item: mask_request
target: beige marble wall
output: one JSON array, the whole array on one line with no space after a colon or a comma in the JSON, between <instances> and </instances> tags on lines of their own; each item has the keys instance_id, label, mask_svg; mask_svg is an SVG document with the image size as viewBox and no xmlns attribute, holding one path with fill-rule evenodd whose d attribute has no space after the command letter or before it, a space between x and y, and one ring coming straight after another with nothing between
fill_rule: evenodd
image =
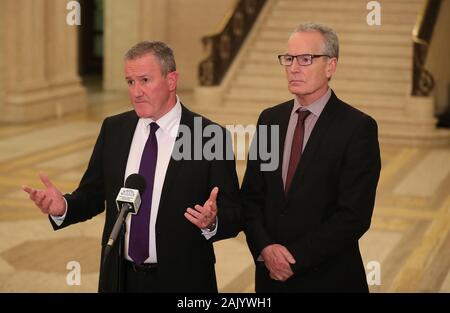
<instances>
[{"instance_id":1,"label":"beige marble wall","mask_svg":"<svg viewBox=\"0 0 450 313\"><path fill-rule=\"evenodd\" d=\"M3 95L0 99L0 120L8 122L24 122L41 119L53 116L60 116L68 112L83 110L86 104L84 88L81 87L77 73L77 58L76 31L75 27L66 25L66 2L54 0L3 0L2 4L3 20L4 25L3 30L2 50L4 63L1 70Z\"/></svg>"},{"instance_id":2,"label":"beige marble wall","mask_svg":"<svg viewBox=\"0 0 450 313\"><path fill-rule=\"evenodd\" d=\"M427 57L426 68L432 72L436 82L434 93L436 106L436 111L440 114L450 102L449 96L450 88L450 60L448 56L450 55L450 42L448 39L450 27L450 1L443 1L441 7L437 22L434 31L432 40Z\"/></svg>"},{"instance_id":3,"label":"beige marble wall","mask_svg":"<svg viewBox=\"0 0 450 313\"><path fill-rule=\"evenodd\" d=\"M132 0L127 2L119 0L107 0L105 4L105 58L104 63L105 67L103 87L107 90L124 90L125 86L123 80L123 54L136 42L142 40L161 40L166 42L174 49L178 70L182 76L178 87L183 90L192 90L197 83L197 65L203 57L203 52L201 42L201 37L217 30L224 17L236 0L217 0L213 1L203 0Z\"/></svg>"}]
</instances>

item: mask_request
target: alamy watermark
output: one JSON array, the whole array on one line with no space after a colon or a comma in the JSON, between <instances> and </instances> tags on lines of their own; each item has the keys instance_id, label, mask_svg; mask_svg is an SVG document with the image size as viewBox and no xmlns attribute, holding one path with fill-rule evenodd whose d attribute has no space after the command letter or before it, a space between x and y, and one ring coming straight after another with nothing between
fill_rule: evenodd
<instances>
[{"instance_id":1,"label":"alamy watermark","mask_svg":"<svg viewBox=\"0 0 450 313\"><path fill-rule=\"evenodd\" d=\"M366 268L366 269L370 271L366 274L367 283L370 287L375 285L380 286L381 284L381 266L379 262L377 261L371 261L367 263Z\"/></svg>"},{"instance_id":2,"label":"alamy watermark","mask_svg":"<svg viewBox=\"0 0 450 313\"><path fill-rule=\"evenodd\" d=\"M66 16L66 21L67 25L72 26L76 26L74 25L80 26L81 24L81 6L79 2L77 1L69 1L66 6L66 9L69 11Z\"/></svg>"},{"instance_id":3,"label":"alamy watermark","mask_svg":"<svg viewBox=\"0 0 450 313\"><path fill-rule=\"evenodd\" d=\"M79 262L75 261L71 261L67 263L66 268L69 272L66 276L66 284L69 286L80 286L81 284L81 266Z\"/></svg>"},{"instance_id":4,"label":"alamy watermark","mask_svg":"<svg viewBox=\"0 0 450 313\"><path fill-rule=\"evenodd\" d=\"M183 124L179 125L177 137L172 154L172 158L177 161L182 160L246 160L247 154L249 160L259 160L261 163L260 167L261 171L274 171L278 168L279 162L279 125L259 125L258 127L254 125L226 125L225 128L215 124L203 126L203 117L194 117L194 127L192 128Z\"/></svg>"},{"instance_id":5,"label":"alamy watermark","mask_svg":"<svg viewBox=\"0 0 450 313\"><path fill-rule=\"evenodd\" d=\"M377 1L371 1L367 3L366 8L366 9L371 11L367 14L366 20L368 25L371 26L380 26L381 24L381 6L379 2Z\"/></svg>"}]
</instances>

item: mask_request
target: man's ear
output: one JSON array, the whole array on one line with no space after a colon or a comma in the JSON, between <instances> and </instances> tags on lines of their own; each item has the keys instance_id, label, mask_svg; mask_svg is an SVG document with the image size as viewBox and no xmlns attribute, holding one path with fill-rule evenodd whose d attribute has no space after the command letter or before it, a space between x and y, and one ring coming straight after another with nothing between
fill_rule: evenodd
<instances>
[{"instance_id":1,"label":"man's ear","mask_svg":"<svg viewBox=\"0 0 450 313\"><path fill-rule=\"evenodd\" d=\"M328 61L326 69L326 76L329 80L333 76L336 71L337 64L337 60L334 56L332 59L331 57Z\"/></svg>"},{"instance_id":2,"label":"man's ear","mask_svg":"<svg viewBox=\"0 0 450 313\"><path fill-rule=\"evenodd\" d=\"M179 73L175 71L168 73L166 78L168 82L169 86L169 90L171 91L176 90L178 78L179 78Z\"/></svg>"}]
</instances>

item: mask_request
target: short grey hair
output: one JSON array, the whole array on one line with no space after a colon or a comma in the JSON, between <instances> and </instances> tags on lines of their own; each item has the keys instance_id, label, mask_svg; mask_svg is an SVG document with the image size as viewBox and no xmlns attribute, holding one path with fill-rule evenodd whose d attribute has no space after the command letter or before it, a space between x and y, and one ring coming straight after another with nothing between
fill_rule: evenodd
<instances>
[{"instance_id":1,"label":"short grey hair","mask_svg":"<svg viewBox=\"0 0 450 313\"><path fill-rule=\"evenodd\" d=\"M131 48L127 51L124 57L125 60L133 60L141 57L147 54L153 54L159 62L161 66L161 73L164 77L171 72L176 71L176 66L175 59L173 51L166 43L159 41L143 41L138 43Z\"/></svg>"},{"instance_id":2,"label":"short grey hair","mask_svg":"<svg viewBox=\"0 0 450 313\"><path fill-rule=\"evenodd\" d=\"M322 50L321 53L337 59L339 58L339 41L336 32L331 28L323 24L315 23L307 22L309 23L304 23L299 25L294 31L291 36L296 33L303 32L320 32L324 39Z\"/></svg>"}]
</instances>

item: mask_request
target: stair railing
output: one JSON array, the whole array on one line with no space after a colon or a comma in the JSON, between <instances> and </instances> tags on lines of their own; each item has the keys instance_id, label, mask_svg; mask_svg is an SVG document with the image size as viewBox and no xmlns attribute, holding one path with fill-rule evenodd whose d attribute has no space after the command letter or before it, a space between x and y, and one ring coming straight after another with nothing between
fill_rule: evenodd
<instances>
[{"instance_id":1,"label":"stair railing","mask_svg":"<svg viewBox=\"0 0 450 313\"><path fill-rule=\"evenodd\" d=\"M441 0L424 0L424 4L421 11L418 16L412 35L413 45L413 81L411 94L415 96L429 96L434 87L435 83L432 75L425 67L426 58L431 40L433 31L436 23L440 8Z\"/></svg>"},{"instance_id":2,"label":"stair railing","mask_svg":"<svg viewBox=\"0 0 450 313\"><path fill-rule=\"evenodd\" d=\"M267 0L238 0L232 10L226 15L219 32L203 37L202 42L206 53L206 57L199 65L198 73L200 86L210 86L219 85L224 77L245 40L266 1Z\"/></svg>"}]
</instances>

